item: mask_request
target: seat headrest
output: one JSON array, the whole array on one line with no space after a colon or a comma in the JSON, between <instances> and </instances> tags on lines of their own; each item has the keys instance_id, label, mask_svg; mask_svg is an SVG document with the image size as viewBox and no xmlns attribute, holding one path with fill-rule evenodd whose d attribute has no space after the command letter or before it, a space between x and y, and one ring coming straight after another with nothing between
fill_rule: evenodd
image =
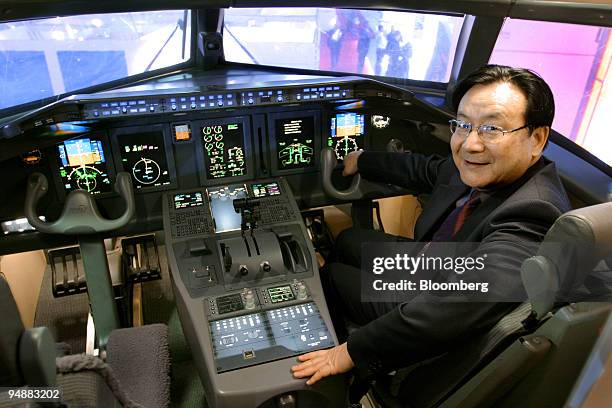
<instances>
[{"instance_id":1,"label":"seat headrest","mask_svg":"<svg viewBox=\"0 0 612 408\"><path fill-rule=\"evenodd\" d=\"M558 218L545 237L545 241L552 242L570 242L575 239L587 245L594 244L601 246L608 245L612 245L612 202L605 203L573 210L562 215Z\"/></svg>"},{"instance_id":2,"label":"seat headrest","mask_svg":"<svg viewBox=\"0 0 612 408\"><path fill-rule=\"evenodd\" d=\"M557 219L546 235L538 251L537 255L525 260L521 268L521 277L534 311L541 317L553 308L555 301L571 301L574 291L583 284L597 263L604 259L612 257L612 202L577 209L564 214Z\"/></svg>"}]
</instances>

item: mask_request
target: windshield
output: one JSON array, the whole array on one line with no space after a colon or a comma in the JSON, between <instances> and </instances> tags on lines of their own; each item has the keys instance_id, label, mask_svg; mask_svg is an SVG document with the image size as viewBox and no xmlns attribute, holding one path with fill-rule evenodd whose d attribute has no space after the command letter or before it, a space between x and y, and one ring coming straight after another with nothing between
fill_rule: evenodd
<instances>
[{"instance_id":1,"label":"windshield","mask_svg":"<svg viewBox=\"0 0 612 408\"><path fill-rule=\"evenodd\" d=\"M457 42L464 17L391 11L315 8L261 8L255 9L227 9L224 13L224 51L226 60L233 62L372 75L387 77L448 83Z\"/></svg>"},{"instance_id":2,"label":"windshield","mask_svg":"<svg viewBox=\"0 0 612 408\"><path fill-rule=\"evenodd\" d=\"M174 65L190 59L190 12L186 10L106 14L51 18L28 21L4 23L0 24L0 109L6 108L63 94L137 74Z\"/></svg>"}]
</instances>

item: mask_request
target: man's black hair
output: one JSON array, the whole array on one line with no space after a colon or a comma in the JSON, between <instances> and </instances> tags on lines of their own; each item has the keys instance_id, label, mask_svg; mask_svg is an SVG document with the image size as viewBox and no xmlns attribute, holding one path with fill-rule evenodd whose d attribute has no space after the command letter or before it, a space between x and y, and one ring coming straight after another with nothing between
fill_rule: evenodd
<instances>
[{"instance_id":1,"label":"man's black hair","mask_svg":"<svg viewBox=\"0 0 612 408\"><path fill-rule=\"evenodd\" d=\"M544 126L551 127L554 118L555 108L553 93L547 83L537 74L530 70L522 68L513 68L508 66L496 65L485 65L470 74L458 83L453 92L452 101L454 110L457 111L460 102L464 95L473 87L477 85L486 85L499 82L505 82L510 83L519 88L526 98L527 102L525 117L526 124L532 129Z\"/></svg>"}]
</instances>

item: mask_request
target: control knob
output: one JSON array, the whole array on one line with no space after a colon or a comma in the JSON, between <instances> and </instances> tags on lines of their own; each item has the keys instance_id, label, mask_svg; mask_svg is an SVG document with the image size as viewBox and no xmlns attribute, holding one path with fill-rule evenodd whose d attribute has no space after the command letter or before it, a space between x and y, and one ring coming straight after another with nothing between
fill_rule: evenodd
<instances>
[{"instance_id":1,"label":"control knob","mask_svg":"<svg viewBox=\"0 0 612 408\"><path fill-rule=\"evenodd\" d=\"M261 263L261 270L265 273L269 273L271 270L272 269L269 261L266 260Z\"/></svg>"},{"instance_id":2,"label":"control knob","mask_svg":"<svg viewBox=\"0 0 612 408\"><path fill-rule=\"evenodd\" d=\"M255 297L253 291L249 289L245 289L243 292L244 305L247 310L255 308Z\"/></svg>"},{"instance_id":3,"label":"control knob","mask_svg":"<svg viewBox=\"0 0 612 408\"><path fill-rule=\"evenodd\" d=\"M308 294L306 286L304 283L305 282L298 281L296 287L297 285L297 297L299 300L303 300L307 298Z\"/></svg>"},{"instance_id":4,"label":"control knob","mask_svg":"<svg viewBox=\"0 0 612 408\"><path fill-rule=\"evenodd\" d=\"M246 265L240 265L239 270L240 275L244 276L248 275L248 269Z\"/></svg>"}]
</instances>

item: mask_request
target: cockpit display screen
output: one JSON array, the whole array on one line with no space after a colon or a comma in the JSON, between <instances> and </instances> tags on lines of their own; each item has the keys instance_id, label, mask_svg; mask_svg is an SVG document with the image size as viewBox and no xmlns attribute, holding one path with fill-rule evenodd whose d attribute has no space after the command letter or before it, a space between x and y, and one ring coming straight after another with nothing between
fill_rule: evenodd
<instances>
[{"instance_id":1,"label":"cockpit display screen","mask_svg":"<svg viewBox=\"0 0 612 408\"><path fill-rule=\"evenodd\" d=\"M300 168L306 168L314 166L315 145L314 122L314 117L310 116L309 117L277 119L275 124L276 134L277 161L279 170L284 170Z\"/></svg>"},{"instance_id":2,"label":"cockpit display screen","mask_svg":"<svg viewBox=\"0 0 612 408\"><path fill-rule=\"evenodd\" d=\"M214 219L215 231L217 233L239 230L241 229L241 215L235 211L233 204L233 200L248 197L247 188L243 185L212 187L207 189L211 210Z\"/></svg>"},{"instance_id":3,"label":"cockpit display screen","mask_svg":"<svg viewBox=\"0 0 612 408\"><path fill-rule=\"evenodd\" d=\"M88 138L82 138L78 139L68 140L58 146L59 168L59 172L65 191L67 192L78 189L82 189L87 191L92 194L110 192L111 186L108 171L108 167L104 152L102 141Z\"/></svg>"},{"instance_id":4,"label":"cockpit display screen","mask_svg":"<svg viewBox=\"0 0 612 408\"><path fill-rule=\"evenodd\" d=\"M247 172L245 153L245 135L242 122L234 123L212 124L202 127L202 141L204 152L206 179L218 179L232 177L245 176Z\"/></svg>"},{"instance_id":5,"label":"cockpit display screen","mask_svg":"<svg viewBox=\"0 0 612 408\"><path fill-rule=\"evenodd\" d=\"M339 113L331 118L331 124L330 135L327 141L327 146L333 148L336 154L336 158L340 161L351 152L363 149L364 145L365 121L365 115L351 112L346 113Z\"/></svg>"},{"instance_id":6,"label":"cockpit display screen","mask_svg":"<svg viewBox=\"0 0 612 408\"><path fill-rule=\"evenodd\" d=\"M196 192L192 193L183 193L174 195L174 205L176 210L187 208L202 206L204 203L203 194L200 192Z\"/></svg>"},{"instance_id":7,"label":"cockpit display screen","mask_svg":"<svg viewBox=\"0 0 612 408\"><path fill-rule=\"evenodd\" d=\"M147 132L145 133L123 134L119 136L119 146L122 164L123 168L132 175L132 180L136 189L169 185L171 181L166 158L162 132Z\"/></svg>"},{"instance_id":8,"label":"cockpit display screen","mask_svg":"<svg viewBox=\"0 0 612 408\"><path fill-rule=\"evenodd\" d=\"M273 196L281 194L280 188L277 182L271 182L267 183L255 183L251 184L251 188L253 193L253 196L257 198L262 197Z\"/></svg>"}]
</instances>

